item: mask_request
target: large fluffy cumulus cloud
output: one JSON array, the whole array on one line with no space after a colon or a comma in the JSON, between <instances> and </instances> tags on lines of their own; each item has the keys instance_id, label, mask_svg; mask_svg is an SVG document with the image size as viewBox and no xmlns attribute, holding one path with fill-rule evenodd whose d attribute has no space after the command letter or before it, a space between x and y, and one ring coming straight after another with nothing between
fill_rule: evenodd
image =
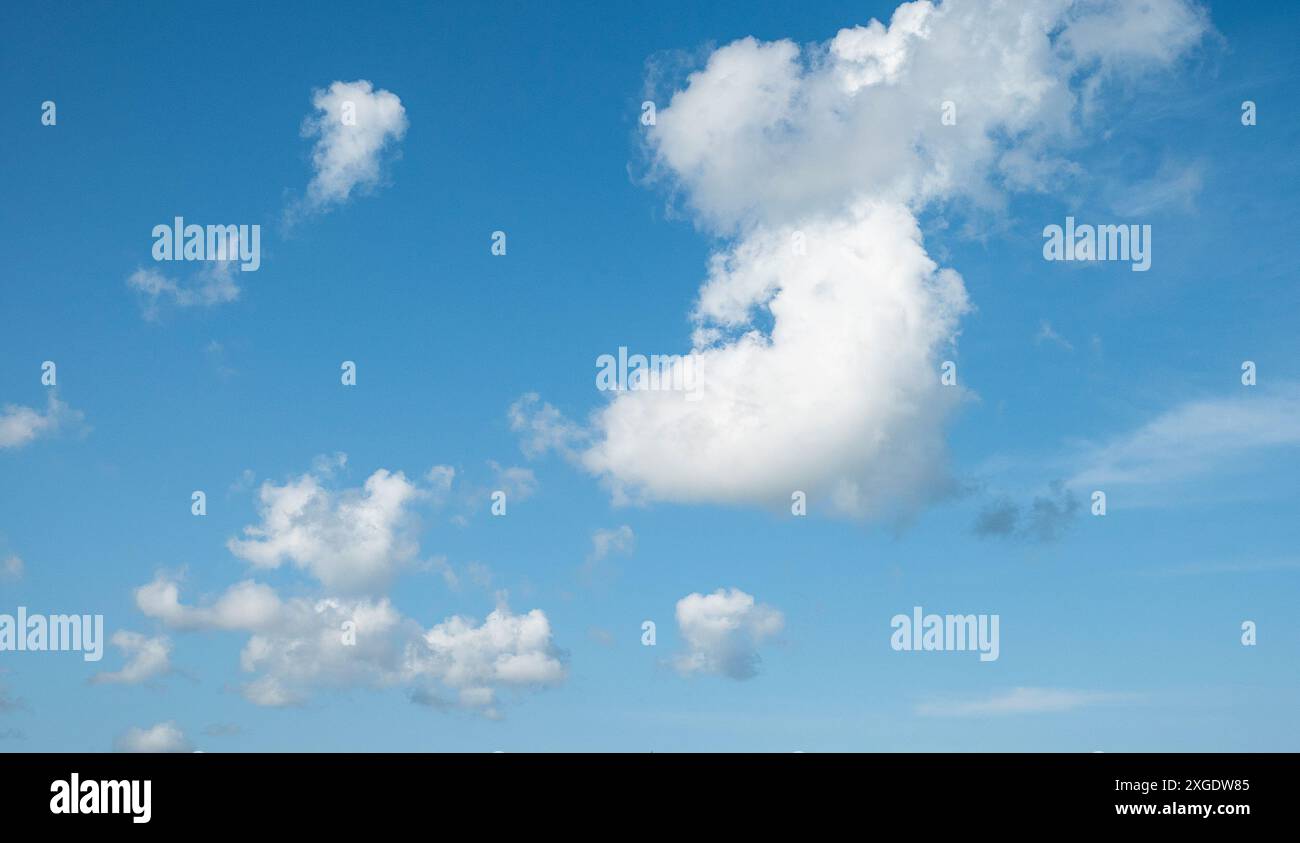
<instances>
[{"instance_id":1,"label":"large fluffy cumulus cloud","mask_svg":"<svg viewBox=\"0 0 1300 843\"><path fill-rule=\"evenodd\" d=\"M671 391L623 393L595 416L602 435L581 457L587 468L610 479L621 494L673 500L778 503L800 489L846 513L865 513L918 494L943 482L941 421L957 396L940 384L934 358L954 333L967 299L958 275L937 268L921 247L915 220L900 206L869 202L845 217L806 226L808 254L795 254L788 229L759 230L714 266L700 296L697 350L700 387L694 401ZM760 305L775 320L769 333L754 328L751 313Z\"/></svg>"},{"instance_id":2,"label":"large fluffy cumulus cloud","mask_svg":"<svg viewBox=\"0 0 1300 843\"><path fill-rule=\"evenodd\" d=\"M778 505L797 489L808 493L811 504L857 518L909 507L945 491L943 424L953 408L955 391L939 386L939 367L958 337L960 317L969 307L961 276L928 258L916 217L926 206L960 200L975 207L998 205L1009 190L1045 190L1071 168L1057 150L1070 146L1107 81L1168 63L1197 42L1206 29L1203 15L1183 0L1147 0L1137 3L1054 0L993 4L955 0L938 5L923 1L899 6L888 25L876 21L842 30L827 42L806 46L746 38L717 49L660 111L646 138L654 174L670 187L702 229L723 238L692 314L700 387L696 392L617 391L586 426L575 426L531 395L512 407L512 422L529 452L554 446L609 483L617 498ZM956 122L942 120L946 102L955 110Z\"/></svg>"},{"instance_id":3,"label":"large fluffy cumulus cloud","mask_svg":"<svg viewBox=\"0 0 1300 843\"><path fill-rule=\"evenodd\" d=\"M459 616L454 616L428 630L418 643L408 647L405 668L414 676L431 678L455 693L456 701L460 706L478 710L488 716L497 717L495 705L499 689L539 687L560 683L566 674L553 642L549 620L542 611L535 609L523 614L514 614L502 603L480 624ZM437 703L440 698L427 691L415 697L420 701Z\"/></svg>"},{"instance_id":4,"label":"large fluffy cumulus cloud","mask_svg":"<svg viewBox=\"0 0 1300 843\"><path fill-rule=\"evenodd\" d=\"M1204 16L1183 0L1029 0L1013 3L954 0L938 5L923 1L900 5L888 26L878 21L841 30L830 41L801 48L788 40L766 43L748 37L716 50L660 112L647 140L660 174L678 186L703 226L744 234L757 224L785 223L846 211L867 196L920 208L926 201L1008 187L1048 187L1062 162L1049 149L1071 141L1091 95L1106 80L1170 62L1196 42L1206 30ZM940 120L945 101L955 105L955 125Z\"/></svg>"}]
</instances>

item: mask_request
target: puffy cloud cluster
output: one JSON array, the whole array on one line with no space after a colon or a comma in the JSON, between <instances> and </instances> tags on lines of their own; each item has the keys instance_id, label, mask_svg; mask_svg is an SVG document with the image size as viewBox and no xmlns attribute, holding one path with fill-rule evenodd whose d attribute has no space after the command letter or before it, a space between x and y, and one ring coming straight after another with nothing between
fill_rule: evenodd
<instances>
[{"instance_id":1,"label":"puffy cloud cluster","mask_svg":"<svg viewBox=\"0 0 1300 843\"><path fill-rule=\"evenodd\" d=\"M236 556L262 568L275 568L287 561L307 571L328 588L354 591L385 584L419 552L413 534L416 522L409 505L426 494L400 472L393 473L380 468L369 477L362 488L333 491L324 485L322 475L309 473L284 484L264 483L259 492L261 524L245 527L245 539L230 539L227 547Z\"/></svg>"},{"instance_id":2,"label":"puffy cloud cluster","mask_svg":"<svg viewBox=\"0 0 1300 843\"><path fill-rule=\"evenodd\" d=\"M970 308L960 276L927 256L916 216L926 205L957 200L996 206L1008 190L1046 189L1071 167L1055 151L1071 144L1107 81L1169 63L1196 43L1207 29L1203 14L1182 0L1133 3L1050 0L999 4L954 0L939 5L921 0L898 7L888 25L874 20L811 46L743 39L717 49L658 113L646 139L654 173L682 200L700 226L729 241L713 256L692 315L700 386L695 395L669 391L617 391L583 429L531 394L511 407L511 422L528 454L558 449L607 482L619 499L787 505L794 489L807 492L811 506L857 518L905 510L947 491L943 430L958 393L939 384L939 366L958 336L960 317Z\"/></svg>"},{"instance_id":3,"label":"puffy cloud cluster","mask_svg":"<svg viewBox=\"0 0 1300 843\"><path fill-rule=\"evenodd\" d=\"M563 681L565 671L546 615L538 609L516 615L501 601L482 623L454 615L429 628L401 613L383 592L398 572L413 565L419 555L416 502L435 505L449 494L456 471L448 466L434 466L418 485L400 472L376 469L360 487L338 487L337 480L348 461L342 453L315 459L311 471L283 483L263 482L258 494L260 521L227 543L231 553L258 568L277 568L288 562L320 582L321 591L313 596L282 596L269 585L246 578L205 601L183 603L178 579L164 573L134 591L137 609L169 630L197 632L229 631L248 635L239 657L241 669L249 676L241 691L247 700L262 707L303 704L318 690L349 687L406 688L417 702L470 709L491 717L499 716L498 699L503 690L543 687ZM103 675L100 681L133 681L158 672L149 670L142 653L156 653L160 640L138 637L114 642L139 651L121 674ZM522 499L537 486L531 471L493 465L497 482ZM429 563L454 585L457 579L443 558ZM471 565L467 572L475 582L487 581L486 568Z\"/></svg>"},{"instance_id":4,"label":"puffy cloud cluster","mask_svg":"<svg viewBox=\"0 0 1300 843\"><path fill-rule=\"evenodd\" d=\"M257 676L242 689L247 700L261 706L279 706L303 703L315 687L384 687L398 684L402 678L401 662L405 639L419 632L414 622L406 621L387 599L342 600L334 598L311 600L299 598L288 601L272 623L255 630L247 641L240 655L241 670Z\"/></svg>"},{"instance_id":5,"label":"puffy cloud cluster","mask_svg":"<svg viewBox=\"0 0 1300 843\"><path fill-rule=\"evenodd\" d=\"M760 659L757 649L758 645L780 632L784 626L784 617L778 609L756 602L753 596L735 588L720 589L710 594L691 593L676 603L676 620L687 650L675 658L674 665L682 675L703 674L720 675L735 679L747 679L756 675Z\"/></svg>"},{"instance_id":6,"label":"puffy cloud cluster","mask_svg":"<svg viewBox=\"0 0 1300 843\"><path fill-rule=\"evenodd\" d=\"M334 81L327 89L314 91L312 103L317 113L306 118L302 127L302 137L317 138L312 153L313 176L300 210L317 211L345 202L357 191L374 187L381 179L381 157L385 149L402 140L408 126L406 112L399 97L387 90L376 90L370 81L358 80L353 82Z\"/></svg>"},{"instance_id":7,"label":"puffy cloud cluster","mask_svg":"<svg viewBox=\"0 0 1300 843\"><path fill-rule=\"evenodd\" d=\"M206 608L179 603L177 582L162 576L136 591L137 608L171 628L243 631L250 635L240 654L241 669L252 676L243 687L244 698L260 706L283 706L304 703L316 689L351 687L409 687L417 700L457 705L496 717L495 701L500 690L548 686L562 681L565 671L546 616L540 609L515 615L502 603L481 623L455 615L427 629L399 612L387 598L280 598L267 586L244 581L231 587Z\"/></svg>"},{"instance_id":8,"label":"puffy cloud cluster","mask_svg":"<svg viewBox=\"0 0 1300 843\"><path fill-rule=\"evenodd\" d=\"M520 616L501 604L479 625L459 616L452 616L423 634L422 645L409 647L407 669L416 675L431 677L456 693L456 703L494 717L498 715L495 705L498 689L539 687L560 683L566 674L553 642L549 621L543 612L536 609ZM427 690L415 698L421 702L434 703L439 699Z\"/></svg>"},{"instance_id":9,"label":"puffy cloud cluster","mask_svg":"<svg viewBox=\"0 0 1300 843\"><path fill-rule=\"evenodd\" d=\"M580 458L588 469L609 479L620 495L635 498L787 505L793 490L804 490L817 503L854 516L918 502L944 481L942 421L957 399L957 392L940 385L936 355L956 333L957 321L968 305L960 277L936 266L924 252L915 220L900 206L870 202L846 218L807 226L808 254L794 253L789 229L756 231L730 254L715 259L697 308L698 399L670 391L621 393L594 416L602 435ZM752 310L760 304L774 322L768 335L752 326Z\"/></svg>"},{"instance_id":10,"label":"puffy cloud cluster","mask_svg":"<svg viewBox=\"0 0 1300 843\"><path fill-rule=\"evenodd\" d=\"M956 0L937 5L923 0L899 5L888 26L878 21L842 30L828 42L803 48L787 40L765 43L749 37L719 48L659 114L648 141L662 174L676 182L703 223L720 230L744 231L758 224L778 224L847 212L866 197L918 207L928 201L995 188L1045 188L1063 163L1050 148L1073 140L1081 110L1107 79L1170 63L1201 39L1208 26L1202 13L1184 0L1151 0L1144 2L1045 0L1001 4ZM941 120L945 101L954 104L955 122Z\"/></svg>"}]
</instances>

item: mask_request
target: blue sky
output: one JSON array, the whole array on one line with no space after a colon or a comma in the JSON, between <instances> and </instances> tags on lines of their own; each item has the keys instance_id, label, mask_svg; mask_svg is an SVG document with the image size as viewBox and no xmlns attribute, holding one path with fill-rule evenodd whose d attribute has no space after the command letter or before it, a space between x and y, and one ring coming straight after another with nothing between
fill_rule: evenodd
<instances>
[{"instance_id":1,"label":"blue sky","mask_svg":"<svg viewBox=\"0 0 1300 843\"><path fill-rule=\"evenodd\" d=\"M1300 584L1296 238L1296 10L1285 3L1209 4L1186 48L1129 65L1124 32L1107 32L1108 53L1064 80L1066 130L995 136L989 155L935 145L967 168L952 186L908 199L929 258L959 274L968 300L954 343L922 348L927 370L956 361L959 390L922 389L877 454L818 449L845 429L796 401L772 413L814 419L796 437L756 432L735 448L738 491L634 444L680 433L653 407L596 391L594 359L619 349L685 354L710 258L790 224L823 225L852 197L886 195L871 174L872 142L824 190L806 187L824 147L813 70L800 83L813 106L790 112L788 143L771 142L782 167L738 168L760 137L701 127L731 101L668 104L729 43L790 41L819 57L840 30L892 18L892 3L535 7L382 6L357 15L337 5L7 5L1 15L4 282L0 287L0 414L53 413L57 422L0 449L0 560L21 559L0 581L0 612L104 614L106 628L167 642L166 666L136 681L90 681L127 661L112 645L98 664L71 653L0 653L0 750L111 750L142 729L168 747L224 750L573 751L1299 750L1300 638L1293 611ZM365 665L306 667L284 652L278 678L296 686L292 705L258 704L239 654L259 632L143 611L137 589L174 581L185 606L212 607L233 584L252 578L288 601L336 597L318 572L352 562L345 502L378 470L403 473L414 491L394 529L416 545L380 554L396 575L341 596L381 601L426 630L456 615L476 626L500 605L507 621L539 609L548 625L541 674L461 683L441 667L412 680ZM374 180L285 224L319 174L301 128L317 91L362 79L400 99L405 133L383 137ZM185 307L163 296L156 314L126 280L142 268L197 284L199 264L153 262L151 228L182 214L189 222L261 224L261 268L240 274L237 300ZM288 489L307 474L325 490L326 545L259 566L228 544L266 526L258 495ZM1042 228L1065 220L1152 225L1152 269L1044 262ZM920 604L927 612L1000 615L1000 657L890 649L890 618ZM885 503L842 512L814 493L802 518L765 490L793 488L777 467L804 449L829 459L823 486L849 478ZM679 600L735 588L781 618L773 632L740 609L734 636L692 638ZM509 412L527 394L562 414L565 434L632 449L603 463L580 444L535 454ZM892 457L933 425L941 479ZM1020 188L1008 183L1009 150L1025 148L1046 163ZM902 86L922 56L955 79L987 73L914 46ZM898 97L867 131L882 145L914 102ZM843 362L832 353L792 378L800 397ZM593 534L627 526L634 538L596 560ZM869 439L882 409L845 418L853 442ZM617 402L632 429L615 435L594 412ZM683 454L711 454L709 436L681 432ZM490 492L509 487L508 514L492 516ZM445 493L426 475L433 465L456 472ZM727 673L728 653L757 668L745 679ZM504 654L453 652L475 669ZM972 187L964 176L997 165L1001 176ZM1093 488L1108 492L1104 518L1088 511ZM357 361L357 386L339 383L343 360ZM657 103L658 126L640 124L643 100ZM191 491L206 491L207 515L190 514ZM57 362L57 387L41 385L44 360ZM1241 124L1244 100L1257 103L1258 125ZM1257 386L1241 384L1244 360L1257 363ZM656 646L642 646L642 621L656 622ZM45 100L57 103L57 125L41 125ZM490 252L496 230L508 234L507 255ZM887 408L900 384L865 399ZM1241 644L1246 620L1257 624L1258 644ZM417 703L430 686L445 704Z\"/></svg>"}]
</instances>

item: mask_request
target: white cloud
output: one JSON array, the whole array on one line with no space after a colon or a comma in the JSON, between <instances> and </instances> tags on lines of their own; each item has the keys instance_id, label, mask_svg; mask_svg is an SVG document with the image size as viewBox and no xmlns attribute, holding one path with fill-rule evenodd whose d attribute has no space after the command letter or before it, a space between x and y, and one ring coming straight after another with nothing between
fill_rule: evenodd
<instances>
[{"instance_id":1,"label":"white cloud","mask_svg":"<svg viewBox=\"0 0 1300 843\"><path fill-rule=\"evenodd\" d=\"M239 298L241 289L235 281L235 261L212 261L205 263L194 272L191 281L179 281L165 275L157 269L152 267L138 269L127 278L127 286L141 294L143 316L150 321L157 319L165 302L181 308L210 306L232 302Z\"/></svg>"},{"instance_id":2,"label":"white cloud","mask_svg":"<svg viewBox=\"0 0 1300 843\"><path fill-rule=\"evenodd\" d=\"M553 643L549 621L541 610L535 609L523 615L512 614L504 604L499 606L479 625L461 616L454 616L433 627L423 637L424 647L413 647L408 650L407 669L415 675L434 679L453 691L460 705L493 717L498 716L494 705L500 688L542 687L559 683L565 678L565 670Z\"/></svg>"},{"instance_id":3,"label":"white cloud","mask_svg":"<svg viewBox=\"0 0 1300 843\"><path fill-rule=\"evenodd\" d=\"M1224 467L1249 456L1300 445L1300 389L1290 386L1267 392L1263 387L1244 388L1234 397L1193 400L1171 408L1139 428L1105 442L1085 447L1077 460L1084 466L1069 482L1072 487L1086 489L1132 486L1154 486L1189 480Z\"/></svg>"},{"instance_id":4,"label":"white cloud","mask_svg":"<svg viewBox=\"0 0 1300 843\"><path fill-rule=\"evenodd\" d=\"M131 631L119 630L111 637L111 643L127 656L127 662L119 672L100 672L91 679L92 683L107 683L138 684L159 676L165 675L171 671L170 657L171 643L165 636L150 637Z\"/></svg>"},{"instance_id":5,"label":"white cloud","mask_svg":"<svg viewBox=\"0 0 1300 843\"><path fill-rule=\"evenodd\" d=\"M756 675L760 660L757 650L759 644L780 632L785 627L782 612L764 604L756 604L753 596L734 588L720 589L708 596L693 592L676 603L676 621L688 649L674 659L675 668L684 676L698 673L722 675L735 679L746 679Z\"/></svg>"},{"instance_id":6,"label":"white cloud","mask_svg":"<svg viewBox=\"0 0 1300 843\"><path fill-rule=\"evenodd\" d=\"M174 721L166 721L147 728L132 727L116 739L114 746L115 751L127 753L176 753L193 751L192 745Z\"/></svg>"},{"instance_id":7,"label":"white cloud","mask_svg":"<svg viewBox=\"0 0 1300 843\"><path fill-rule=\"evenodd\" d=\"M51 391L47 398L47 407L44 413L31 407L6 403L0 411L0 448L19 448L44 435L50 435L62 428L80 424L84 417L80 411L72 409Z\"/></svg>"},{"instance_id":8,"label":"white cloud","mask_svg":"<svg viewBox=\"0 0 1300 843\"><path fill-rule=\"evenodd\" d=\"M498 702L501 691L547 686L562 681L565 672L545 614L539 608L516 616L501 602L482 624L454 615L429 629L401 614L387 597L347 594L384 585L418 554L409 506L415 499L448 491L454 472L439 465L426 475L432 489L417 488L401 474L378 469L360 489L329 490L324 484L346 466L345 454L316 460L312 472L281 485L265 482L260 490L261 524L244 529L247 538L228 542L233 553L261 567L277 567L289 560L319 580L333 595L281 597L268 585L244 579L209 600L183 604L177 579L163 573L134 591L139 611L171 630L243 632L249 634L240 655L241 668L250 676L241 689L246 700L263 707L304 704L318 689L406 687L415 701L469 709L490 717L499 717ZM530 494L536 482L530 470L492 465L499 479L521 498ZM435 557L422 567L442 573L449 587L458 588L460 579L443 557ZM486 566L473 562L465 568L469 581L486 588L492 577Z\"/></svg>"},{"instance_id":9,"label":"white cloud","mask_svg":"<svg viewBox=\"0 0 1300 843\"><path fill-rule=\"evenodd\" d=\"M312 574L327 588L348 591L362 590L387 584L400 569L412 562L420 549L414 537L416 520L408 505L425 494L401 473L379 468L365 482L364 487L334 491L323 485L330 473L306 474L281 486L266 481L259 492L261 523L244 527L245 539L231 538L227 546L234 555L258 567L275 568L288 561Z\"/></svg>"},{"instance_id":10,"label":"white cloud","mask_svg":"<svg viewBox=\"0 0 1300 843\"><path fill-rule=\"evenodd\" d=\"M960 394L939 384L939 352L955 339L958 319L968 306L960 277L938 267L924 254L915 220L902 207L869 203L842 219L806 223L807 255L793 253L790 228L754 232L731 254L716 257L697 306L698 401L676 391L621 392L594 417L601 438L581 455L582 465L608 481L619 499L743 503L774 507L788 504L793 490L802 490L818 505L842 514L861 515L922 503L944 483L942 424ZM771 335L765 335L749 320L757 304L775 320Z\"/></svg>"},{"instance_id":11,"label":"white cloud","mask_svg":"<svg viewBox=\"0 0 1300 843\"><path fill-rule=\"evenodd\" d=\"M274 623L262 627L249 638L239 656L243 671L260 675L244 687L244 697L258 706L282 706L305 702L313 689L350 686L383 687L400 683L404 677L402 666L406 643L418 637L419 625L402 617L386 598L351 600L334 598L310 599L296 598L285 602Z\"/></svg>"},{"instance_id":12,"label":"white cloud","mask_svg":"<svg viewBox=\"0 0 1300 843\"><path fill-rule=\"evenodd\" d=\"M546 615L538 608L518 616L502 604L480 625L456 615L427 630L400 613L387 598L279 598L268 586L247 582L234 585L209 608L195 608L180 604L175 582L159 579L137 590L137 603L144 613L175 629L224 629L251 633L240 654L241 669L253 677L241 689L246 700L260 706L287 706L305 703L317 689L409 687L418 701L443 700L440 689L450 691L456 704L495 718L497 694L504 689L544 686L561 682L564 673Z\"/></svg>"},{"instance_id":13,"label":"white cloud","mask_svg":"<svg viewBox=\"0 0 1300 843\"><path fill-rule=\"evenodd\" d=\"M306 118L302 127L302 137L317 139L312 152L314 174L302 204L293 210L315 212L347 201L354 193L372 188L381 181L381 156L384 150L403 139L408 125L405 109L396 95L384 89L375 90L371 82L363 79L352 82L335 81L325 90L316 90L313 94L313 105L317 113Z\"/></svg>"},{"instance_id":14,"label":"white cloud","mask_svg":"<svg viewBox=\"0 0 1300 843\"><path fill-rule=\"evenodd\" d=\"M994 206L1006 190L1047 188L1070 167L1057 152L1076 141L1081 101L1095 94L1099 80L1171 60L1198 40L1205 24L1179 0L1135 4L1040 2L997 4L952 0L937 8L923 1L900 6L888 27L875 21L803 49L789 41L740 40L718 49L659 112L646 142L655 172L707 230L731 239L712 259L692 315L701 389L692 397L669 391L614 392L584 431L530 394L511 407L511 422L529 456L550 448L566 453L609 484L617 500L660 500L788 506L791 492L802 489L821 510L858 517L908 510L948 490L943 430L960 392L939 385L939 366L957 339L960 317L969 309L961 277L928 258L915 215L929 204L965 198ZM940 120L945 100L956 104L955 126ZM796 236L806 242L806 254L797 254Z\"/></svg>"},{"instance_id":15,"label":"white cloud","mask_svg":"<svg viewBox=\"0 0 1300 843\"><path fill-rule=\"evenodd\" d=\"M344 452L339 451L331 454L321 454L314 457L311 463L311 471L322 477L331 477L346 468L349 456Z\"/></svg>"},{"instance_id":16,"label":"white cloud","mask_svg":"<svg viewBox=\"0 0 1300 843\"><path fill-rule=\"evenodd\" d=\"M1109 68L1139 70L1148 65L1170 63L1200 40L1210 27L1205 13L1195 4L1170 0L1127 2L1123 0L1090 1L1072 4L1069 26L1060 34L1060 45L1064 53L1073 53L1074 64L1081 66L1093 61L1105 63Z\"/></svg>"},{"instance_id":17,"label":"white cloud","mask_svg":"<svg viewBox=\"0 0 1300 843\"><path fill-rule=\"evenodd\" d=\"M180 630L253 630L269 625L277 619L283 606L278 596L269 586L246 580L231 586L210 606L202 607L187 606L179 603L179 585L175 580L159 574L153 581L136 589L134 594L137 607L146 616L157 619L170 628Z\"/></svg>"},{"instance_id":18,"label":"white cloud","mask_svg":"<svg viewBox=\"0 0 1300 843\"><path fill-rule=\"evenodd\" d=\"M985 716L1064 712L1087 706L1121 701L1132 699L1130 695L1109 693L1040 688L1018 687L980 700L931 702L923 703L917 706L917 714L944 717Z\"/></svg>"},{"instance_id":19,"label":"white cloud","mask_svg":"<svg viewBox=\"0 0 1300 843\"><path fill-rule=\"evenodd\" d=\"M1072 142L1081 83L1171 62L1201 39L1207 25L1190 4L1177 0L1132 3L1047 0L995 5L967 0L951 0L938 8L927 2L901 4L888 27L876 21L842 30L829 42L802 48L788 40L766 43L748 37L718 49L658 113L649 144L661 173L686 191L689 204L709 227L736 232L756 223L781 224L822 214L839 215L868 197L917 206L933 199L984 190L992 180L1010 180L1010 187L1046 187L1027 175L1051 176L1060 163L1049 146ZM939 118L944 100L956 104L956 125L944 125Z\"/></svg>"}]
</instances>

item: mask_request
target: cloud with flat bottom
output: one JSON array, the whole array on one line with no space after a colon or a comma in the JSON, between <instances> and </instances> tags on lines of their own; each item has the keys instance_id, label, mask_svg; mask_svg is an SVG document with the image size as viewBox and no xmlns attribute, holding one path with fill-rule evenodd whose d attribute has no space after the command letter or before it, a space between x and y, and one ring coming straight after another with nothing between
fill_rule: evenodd
<instances>
[{"instance_id":1,"label":"cloud with flat bottom","mask_svg":"<svg viewBox=\"0 0 1300 843\"><path fill-rule=\"evenodd\" d=\"M582 425L569 421L555 408L530 394L511 407L511 422L527 454L557 449L609 486L616 502L652 501L787 506L793 490L806 492L810 509L854 518L903 515L953 490L945 453L945 423L960 402L960 389L940 385L940 365L955 357L961 319L971 308L962 278L927 255L917 217L924 208L957 203L997 209L1009 191L1048 190L1074 171L1059 151L1072 145L1107 84L1167 66L1196 45L1208 28L1202 13L1181 0L1129 4L1044 1L1008 4L921 1L900 5L890 20L844 29L827 42L809 45L745 38L716 49L659 112L645 139L653 176L665 184L700 228L726 242L712 257L691 316L699 385L696 392L618 391ZM943 120L944 103L952 104L956 121Z\"/></svg>"}]
</instances>

